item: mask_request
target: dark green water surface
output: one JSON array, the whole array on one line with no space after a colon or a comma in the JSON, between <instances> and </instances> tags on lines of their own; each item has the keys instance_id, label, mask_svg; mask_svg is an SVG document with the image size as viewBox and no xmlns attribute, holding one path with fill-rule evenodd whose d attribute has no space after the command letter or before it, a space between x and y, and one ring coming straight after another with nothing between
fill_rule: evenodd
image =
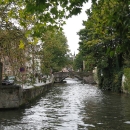
<instances>
[{"instance_id":1,"label":"dark green water surface","mask_svg":"<svg viewBox=\"0 0 130 130\"><path fill-rule=\"evenodd\" d=\"M0 130L130 130L130 96L124 94L114 93L106 91L102 91L93 85L83 84L78 79L72 79L68 78L66 83L62 84L55 84L47 94L43 95L35 101L24 108L16 110L0 111Z\"/></svg>"}]
</instances>

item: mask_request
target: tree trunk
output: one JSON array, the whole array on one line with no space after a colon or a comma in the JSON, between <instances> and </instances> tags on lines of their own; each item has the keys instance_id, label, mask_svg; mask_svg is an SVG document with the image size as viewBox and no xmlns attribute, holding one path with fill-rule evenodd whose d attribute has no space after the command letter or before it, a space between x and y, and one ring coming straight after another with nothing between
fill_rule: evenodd
<instances>
[{"instance_id":1,"label":"tree trunk","mask_svg":"<svg viewBox=\"0 0 130 130\"><path fill-rule=\"evenodd\" d=\"M3 66L2 62L0 62L0 86L2 83L2 72Z\"/></svg>"}]
</instances>

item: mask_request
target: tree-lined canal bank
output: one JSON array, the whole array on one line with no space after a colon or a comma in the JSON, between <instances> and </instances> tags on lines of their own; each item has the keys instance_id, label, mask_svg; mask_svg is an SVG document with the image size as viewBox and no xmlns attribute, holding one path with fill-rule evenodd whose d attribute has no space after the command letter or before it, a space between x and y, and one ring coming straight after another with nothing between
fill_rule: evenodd
<instances>
[{"instance_id":1,"label":"tree-lined canal bank","mask_svg":"<svg viewBox=\"0 0 130 130\"><path fill-rule=\"evenodd\" d=\"M80 80L67 78L66 83L62 84L57 84L49 90L50 91L39 98L35 101L24 108L21 108L17 110L0 111L0 129L3 130L58 130L130 130L130 109L129 111L130 105L130 97L125 94L114 93L107 91L103 91L99 89L95 86L86 84L82 84Z\"/></svg>"}]
</instances>

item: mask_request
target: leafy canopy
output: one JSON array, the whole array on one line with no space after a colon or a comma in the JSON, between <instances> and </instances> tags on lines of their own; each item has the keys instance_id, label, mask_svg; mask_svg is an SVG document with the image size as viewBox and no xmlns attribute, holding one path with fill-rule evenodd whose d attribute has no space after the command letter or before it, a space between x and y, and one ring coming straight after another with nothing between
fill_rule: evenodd
<instances>
[{"instance_id":1,"label":"leafy canopy","mask_svg":"<svg viewBox=\"0 0 130 130\"><path fill-rule=\"evenodd\" d=\"M41 67L43 71L43 72L48 71L50 71L51 68L53 71L58 71L62 69L67 63L67 55L69 51L68 47L67 40L63 32L59 32L55 30L56 31L48 31L43 35L42 39L43 43L42 44L42 48L40 52L40 53L43 57L42 58L42 62Z\"/></svg>"}]
</instances>

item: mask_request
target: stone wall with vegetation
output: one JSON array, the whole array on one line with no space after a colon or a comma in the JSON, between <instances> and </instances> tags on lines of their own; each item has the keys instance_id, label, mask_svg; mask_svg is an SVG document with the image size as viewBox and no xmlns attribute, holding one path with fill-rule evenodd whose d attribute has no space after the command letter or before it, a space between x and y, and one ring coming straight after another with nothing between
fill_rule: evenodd
<instances>
[{"instance_id":1,"label":"stone wall with vegetation","mask_svg":"<svg viewBox=\"0 0 130 130\"><path fill-rule=\"evenodd\" d=\"M94 79L94 75L90 75L86 77L83 77L83 79L84 83L91 84L96 84L95 80Z\"/></svg>"},{"instance_id":2,"label":"stone wall with vegetation","mask_svg":"<svg viewBox=\"0 0 130 130\"><path fill-rule=\"evenodd\" d=\"M125 68L124 70L124 74L122 78L122 92L126 93L130 93L130 68Z\"/></svg>"},{"instance_id":3,"label":"stone wall with vegetation","mask_svg":"<svg viewBox=\"0 0 130 130\"><path fill-rule=\"evenodd\" d=\"M25 89L22 89L21 86L1 86L0 91L0 109L4 109L19 108L21 106L25 105L37 97L44 93L48 91L53 84L54 83L47 83L49 84L45 84L41 86L37 86Z\"/></svg>"},{"instance_id":4,"label":"stone wall with vegetation","mask_svg":"<svg viewBox=\"0 0 130 130\"><path fill-rule=\"evenodd\" d=\"M32 88L24 89L23 93L23 97L22 100L21 105L25 105L27 103L31 101L40 95L48 91L53 84L51 83L47 83L49 84L45 84L41 86L36 86Z\"/></svg>"},{"instance_id":5,"label":"stone wall with vegetation","mask_svg":"<svg viewBox=\"0 0 130 130\"><path fill-rule=\"evenodd\" d=\"M22 96L22 90L20 86L1 86L0 91L0 108L15 108L19 107L21 102Z\"/></svg>"}]
</instances>

